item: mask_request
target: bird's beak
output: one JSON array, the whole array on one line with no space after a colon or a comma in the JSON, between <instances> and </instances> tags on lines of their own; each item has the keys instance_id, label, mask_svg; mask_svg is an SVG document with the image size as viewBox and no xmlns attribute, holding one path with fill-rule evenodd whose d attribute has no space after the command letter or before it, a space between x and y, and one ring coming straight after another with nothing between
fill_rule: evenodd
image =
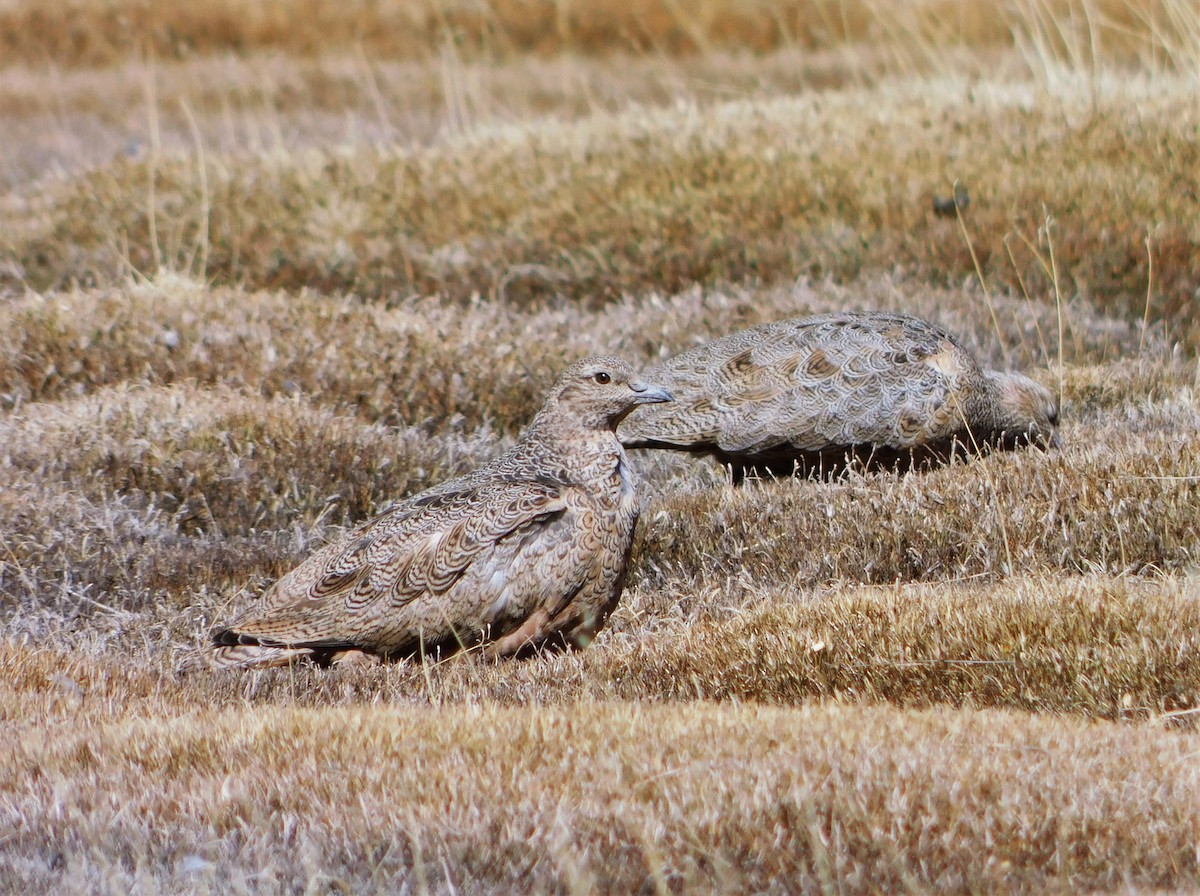
<instances>
[{"instance_id":1,"label":"bird's beak","mask_svg":"<svg viewBox=\"0 0 1200 896\"><path fill-rule=\"evenodd\" d=\"M673 401L673 397L670 392L663 387L638 381L633 381L629 383L630 388L637 396L636 400L638 404L659 403Z\"/></svg>"}]
</instances>

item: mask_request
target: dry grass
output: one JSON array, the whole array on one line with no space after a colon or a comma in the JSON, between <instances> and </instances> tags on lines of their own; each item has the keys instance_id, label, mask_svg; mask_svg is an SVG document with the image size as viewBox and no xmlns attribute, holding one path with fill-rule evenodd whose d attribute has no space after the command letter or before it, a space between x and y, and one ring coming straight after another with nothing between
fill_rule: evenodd
<instances>
[{"instance_id":1,"label":"dry grass","mask_svg":"<svg viewBox=\"0 0 1200 896\"><path fill-rule=\"evenodd\" d=\"M727 49L765 51L787 46L811 48L868 42L910 64L925 63L948 46L988 47L1030 44L1070 59L1092 48L1118 58L1165 59L1195 37L1196 20L1185 4L1169 0L1051 0L987 5L966 0L912 0L899 7L862 0L717 0L689 6L665 0L589 0L484 0L470 3L454 0L359 2L333 8L316 0L211 0L190 4L150 4L133 0L76 0L50 5L24 0L10 0L0 7L0 51L5 59L37 65L50 61L60 66L113 65L136 53L151 53L163 59L216 53L277 51L305 57L350 47L374 57L423 59L448 42L463 52L493 58L529 54L637 52L676 55Z\"/></svg>"},{"instance_id":2,"label":"dry grass","mask_svg":"<svg viewBox=\"0 0 1200 896\"><path fill-rule=\"evenodd\" d=\"M790 280L798 276L852 278L867 270L896 268L933 285L965 280L980 270L988 284L1043 294L1084 290L1097 302L1129 315L1142 311L1150 277L1157 295L1151 314L1180 324L1189 340L1198 339L1191 313L1198 235L1193 224L1197 113L1191 81L1161 78L1076 84L1058 93L1031 87L918 82L891 88L882 107L864 90L588 117L585 122L490 129L454 144L410 151L372 148L224 159L119 159L98 171L42 185L36 197L15 193L4 205L14 281L42 291L79 283L112 286L134 271L176 270L227 284L396 298L430 294L463 301L479 294L524 304L568 298L596 303L648 289L676 292L698 282ZM957 181L974 193L964 226L931 213L931 201ZM1128 165L1139 177L1120 177Z\"/></svg>"},{"instance_id":3,"label":"dry grass","mask_svg":"<svg viewBox=\"0 0 1200 896\"><path fill-rule=\"evenodd\" d=\"M49 90L44 71L25 68L0 68L0 106L9 139L0 144L0 184L14 186L52 175L103 167L120 156L143 156L155 149L173 157L195 152L198 140L211 155L289 155L301 150L367 144L409 147L448 142L476 129L544 116L573 121L597 112L618 112L632 104L662 107L686 98L701 103L735 98L875 82L891 69L890 62L863 48L788 49L760 57L729 52L679 58L653 55L585 62L569 57L515 57L500 63L474 62L448 50L439 55L436 64L341 54L309 59L275 55L201 57L184 61L139 60L104 69L65 70L56 74ZM980 65L976 56L958 51L953 60L967 66Z\"/></svg>"},{"instance_id":4,"label":"dry grass","mask_svg":"<svg viewBox=\"0 0 1200 896\"><path fill-rule=\"evenodd\" d=\"M989 302L979 293L886 278L862 279L847 287L801 283L772 289L736 287L625 299L594 311L567 304L530 311L497 301L474 302L468 310L435 299L400 302L391 307L342 296L215 289L167 275L146 286L27 295L0 305L0 405L7 410L27 402L72 398L121 384L227 386L271 397L303 397L308 401L373 422L455 429L488 423L516 434L565 358L603 350L648 363L738 327L843 308L904 310L938 321L955 332L991 366L1045 369L1062 358L1090 402L1121 403L1132 395L1161 398L1189 380L1189 370L1165 359L1168 349L1159 330L1143 336L1139 326L1099 315L1085 300L1062 305L1063 341L1058 340L1059 311L1040 296L1036 301L998 297ZM1147 337L1151 342L1139 361L1102 372L1091 368L1133 356Z\"/></svg>"},{"instance_id":5,"label":"dry grass","mask_svg":"<svg viewBox=\"0 0 1200 896\"><path fill-rule=\"evenodd\" d=\"M1200 888L1196 710L1200 702L1200 395L1196 199L1200 27L1184 2L861 3L372 3L341 12L299 4L77 2L58 6L9 0L0 18L0 619L0 892L976 892L1181 891ZM223 621L318 544L397 497L469 469L511 444L555 372L586 352L616 352L643 364L743 325L840 308L906 310L947 325L993 366L1027 369L1063 397L1063 449L994 455L924 474L731 485L713 462L644 452L635 457L646 499L627 596L588 651L493 665L470 654L439 663L178 676L174 669ZM962 221L932 213L958 180L971 191Z\"/></svg>"},{"instance_id":6,"label":"dry grass","mask_svg":"<svg viewBox=\"0 0 1200 896\"><path fill-rule=\"evenodd\" d=\"M785 890L861 892L912 890L1043 892L1077 887L1168 886L1177 878L1162 869L1193 867L1197 773L1189 740L1143 729L1047 720L1007 713L902 712L886 707L818 706L790 710L693 704L684 711L616 703L597 716L591 704L514 711L486 704L435 709L261 709L245 720L209 710L171 711L169 727L130 717L108 722L87 715L62 736L32 731L0 752L6 770L3 813L21 832L9 842L36 859L14 869L13 882L37 889L71 877L98 891L160 888L201 892L375 891L586 892ZM104 780L105 790L64 786ZM984 858L968 844L994 843Z\"/></svg>"}]
</instances>

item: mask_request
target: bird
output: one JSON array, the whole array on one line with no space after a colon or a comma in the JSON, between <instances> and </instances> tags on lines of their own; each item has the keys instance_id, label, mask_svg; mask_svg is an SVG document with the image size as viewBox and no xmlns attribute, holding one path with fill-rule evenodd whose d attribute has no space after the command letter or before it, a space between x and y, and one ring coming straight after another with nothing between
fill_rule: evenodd
<instances>
[{"instance_id":1,"label":"bird","mask_svg":"<svg viewBox=\"0 0 1200 896\"><path fill-rule=\"evenodd\" d=\"M847 311L767 323L727 335L677 355L644 373L673 393L672 404L638 409L619 426L618 437L627 448L667 449L712 455L729 468L734 483L750 474L830 478L851 468L908 470L946 463L952 456L1023 445L1058 446L1059 405L1051 391L1024 374L985 369L955 337L934 323L900 313Z\"/></svg>"},{"instance_id":2,"label":"bird","mask_svg":"<svg viewBox=\"0 0 1200 896\"><path fill-rule=\"evenodd\" d=\"M444 656L472 646L495 658L538 651L587 646L619 602L639 511L633 475L615 431L621 419L638 406L672 400L668 390L637 377L628 362L616 357L590 357L571 365L553 385L544 403L512 449L478 470L408 497L319 550L272 585L257 604L211 635L209 667L242 669L284 665L306 658L324 666L335 662Z\"/></svg>"}]
</instances>

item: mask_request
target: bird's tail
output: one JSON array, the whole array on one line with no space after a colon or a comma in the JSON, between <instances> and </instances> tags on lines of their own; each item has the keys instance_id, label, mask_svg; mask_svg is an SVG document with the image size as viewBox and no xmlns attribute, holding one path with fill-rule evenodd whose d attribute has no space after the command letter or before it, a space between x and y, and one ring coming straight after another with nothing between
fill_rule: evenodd
<instances>
[{"instance_id":1,"label":"bird's tail","mask_svg":"<svg viewBox=\"0 0 1200 896\"><path fill-rule=\"evenodd\" d=\"M313 650L307 647L286 647L251 644L239 644L227 646L217 646L211 649L208 660L209 667L213 669L238 669L265 668L290 665L299 659L312 656Z\"/></svg>"}]
</instances>

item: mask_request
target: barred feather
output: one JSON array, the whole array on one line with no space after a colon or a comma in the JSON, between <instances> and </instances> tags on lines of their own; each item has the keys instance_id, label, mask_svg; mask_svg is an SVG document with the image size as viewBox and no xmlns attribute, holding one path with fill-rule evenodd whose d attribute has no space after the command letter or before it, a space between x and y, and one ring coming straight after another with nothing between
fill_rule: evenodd
<instances>
[{"instance_id":1,"label":"barred feather","mask_svg":"<svg viewBox=\"0 0 1200 896\"><path fill-rule=\"evenodd\" d=\"M668 392L636 380L629 365L617 358L592 358L579 362L563 374L516 447L492 463L471 474L413 496L322 549L273 585L258 603L213 636L211 666L241 668L285 664L305 656L327 663L351 650L389 657L483 644L500 656L542 646L585 645L603 624L619 598L638 509L615 430L621 419L636 405L669 400Z\"/></svg>"},{"instance_id":2,"label":"barred feather","mask_svg":"<svg viewBox=\"0 0 1200 896\"><path fill-rule=\"evenodd\" d=\"M950 333L926 321L900 314L847 312L774 322L740 331L675 356L645 374L673 392L672 404L638 409L622 423L617 433L626 447L649 447L709 453L734 466L736 474L761 467L775 472L833 472L855 457L881 465L944 460L956 446L969 450L986 445L1055 444L1059 406L1047 388L1020 374L985 370Z\"/></svg>"}]
</instances>

